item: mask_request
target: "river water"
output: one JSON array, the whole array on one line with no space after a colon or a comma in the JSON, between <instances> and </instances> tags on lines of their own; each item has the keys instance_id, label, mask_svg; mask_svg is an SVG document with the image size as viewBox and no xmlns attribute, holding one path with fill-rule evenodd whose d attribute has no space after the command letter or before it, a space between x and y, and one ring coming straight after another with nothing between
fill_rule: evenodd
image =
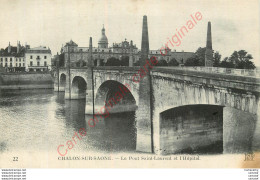
<instances>
[{"instance_id":1,"label":"river water","mask_svg":"<svg viewBox=\"0 0 260 180\"><path fill-rule=\"evenodd\" d=\"M135 151L136 141L135 112L122 113L118 114L110 114L108 118L99 120L95 127L89 127L88 121L93 115L85 115L85 100L64 100L64 93L58 93L51 90L0 90L0 97L0 153L21 151L32 152L49 151L53 152L57 150L58 145L64 145L62 152L69 146L65 145L68 140L72 141L72 137L75 136L75 131L80 137L79 129L84 128L87 130L87 135L79 139L75 138L76 142L70 151L79 152L89 152L89 151L113 153L121 152L126 153Z\"/></svg>"}]
</instances>

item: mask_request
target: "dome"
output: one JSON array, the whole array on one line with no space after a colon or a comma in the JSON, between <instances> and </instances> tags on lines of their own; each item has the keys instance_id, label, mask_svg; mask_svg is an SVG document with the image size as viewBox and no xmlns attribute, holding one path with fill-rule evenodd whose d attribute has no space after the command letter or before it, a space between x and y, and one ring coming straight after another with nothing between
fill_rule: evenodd
<instances>
[{"instance_id":1,"label":"dome","mask_svg":"<svg viewBox=\"0 0 260 180\"><path fill-rule=\"evenodd\" d=\"M104 25L102 29L102 34L100 40L99 38L98 44L100 48L107 48L108 46L108 40L105 34L105 30Z\"/></svg>"},{"instance_id":2,"label":"dome","mask_svg":"<svg viewBox=\"0 0 260 180\"><path fill-rule=\"evenodd\" d=\"M99 43L108 43L108 39L107 39L106 35L101 35L103 36L99 39Z\"/></svg>"}]
</instances>

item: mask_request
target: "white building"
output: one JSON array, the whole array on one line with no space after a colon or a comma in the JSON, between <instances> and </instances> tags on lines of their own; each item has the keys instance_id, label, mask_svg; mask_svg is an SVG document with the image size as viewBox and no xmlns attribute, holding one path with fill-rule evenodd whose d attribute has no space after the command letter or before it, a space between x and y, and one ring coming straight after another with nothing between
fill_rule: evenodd
<instances>
[{"instance_id":1,"label":"white building","mask_svg":"<svg viewBox=\"0 0 260 180\"><path fill-rule=\"evenodd\" d=\"M50 49L45 47L46 46L39 46L41 47L31 48L26 50L25 55L26 67L26 71L44 71L51 70L51 57L52 59L51 51Z\"/></svg>"}]
</instances>

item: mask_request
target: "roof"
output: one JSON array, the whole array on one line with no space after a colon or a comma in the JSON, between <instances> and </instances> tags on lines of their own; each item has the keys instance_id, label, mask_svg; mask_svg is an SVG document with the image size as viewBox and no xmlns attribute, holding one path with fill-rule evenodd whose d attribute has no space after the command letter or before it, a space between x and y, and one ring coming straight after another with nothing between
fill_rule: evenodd
<instances>
[{"instance_id":1,"label":"roof","mask_svg":"<svg viewBox=\"0 0 260 180\"><path fill-rule=\"evenodd\" d=\"M26 53L51 53L51 50L45 46L38 46L40 47L31 48L26 50Z\"/></svg>"},{"instance_id":2,"label":"roof","mask_svg":"<svg viewBox=\"0 0 260 180\"><path fill-rule=\"evenodd\" d=\"M11 50L9 54L8 51L8 47L4 48L6 49L1 49L0 52L0 56L7 56L20 57L24 57L25 51L25 47L23 46L20 47L20 50L17 54L17 47L15 46L11 46Z\"/></svg>"},{"instance_id":3,"label":"roof","mask_svg":"<svg viewBox=\"0 0 260 180\"><path fill-rule=\"evenodd\" d=\"M103 34L101 38L100 38L98 43L101 44L108 44L108 40L105 34Z\"/></svg>"},{"instance_id":4,"label":"roof","mask_svg":"<svg viewBox=\"0 0 260 180\"><path fill-rule=\"evenodd\" d=\"M108 44L108 40L105 34L105 29L103 24L102 33L102 35L100 39L99 40L98 44Z\"/></svg>"},{"instance_id":5,"label":"roof","mask_svg":"<svg viewBox=\"0 0 260 180\"><path fill-rule=\"evenodd\" d=\"M68 46L78 46L74 41L70 40L70 41L66 43L65 47Z\"/></svg>"}]
</instances>

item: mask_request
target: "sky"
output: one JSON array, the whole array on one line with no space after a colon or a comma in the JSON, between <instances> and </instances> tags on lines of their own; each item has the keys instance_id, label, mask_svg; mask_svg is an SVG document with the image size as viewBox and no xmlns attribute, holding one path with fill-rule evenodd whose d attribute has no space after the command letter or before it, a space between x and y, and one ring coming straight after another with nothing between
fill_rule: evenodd
<instances>
[{"instance_id":1,"label":"sky","mask_svg":"<svg viewBox=\"0 0 260 180\"><path fill-rule=\"evenodd\" d=\"M101 30L104 23L106 34L110 47L115 42L119 43L126 39L133 42L139 49L141 47L142 21L143 15L147 15L149 36L150 50L156 50L161 48L175 33L191 19L191 15L195 16L196 11L202 13L202 19L183 37L179 46L169 47L178 51L182 51L195 52L198 47L206 47L207 22L211 22L213 49L220 52L223 58L230 55L236 50L244 49L253 56L255 65L260 66L259 55L260 49L259 22L259 4L258 0L165 0L76 0L11 0L0 0L0 20L1 24L0 33L0 48L6 48L10 40L11 45L16 46L18 40L23 44L27 43L32 47L36 47L40 45L50 47L53 55L60 51L62 45L71 40L71 39L81 47L88 47L89 37L93 37L93 46L97 46L98 41L101 36Z\"/></svg>"}]
</instances>

